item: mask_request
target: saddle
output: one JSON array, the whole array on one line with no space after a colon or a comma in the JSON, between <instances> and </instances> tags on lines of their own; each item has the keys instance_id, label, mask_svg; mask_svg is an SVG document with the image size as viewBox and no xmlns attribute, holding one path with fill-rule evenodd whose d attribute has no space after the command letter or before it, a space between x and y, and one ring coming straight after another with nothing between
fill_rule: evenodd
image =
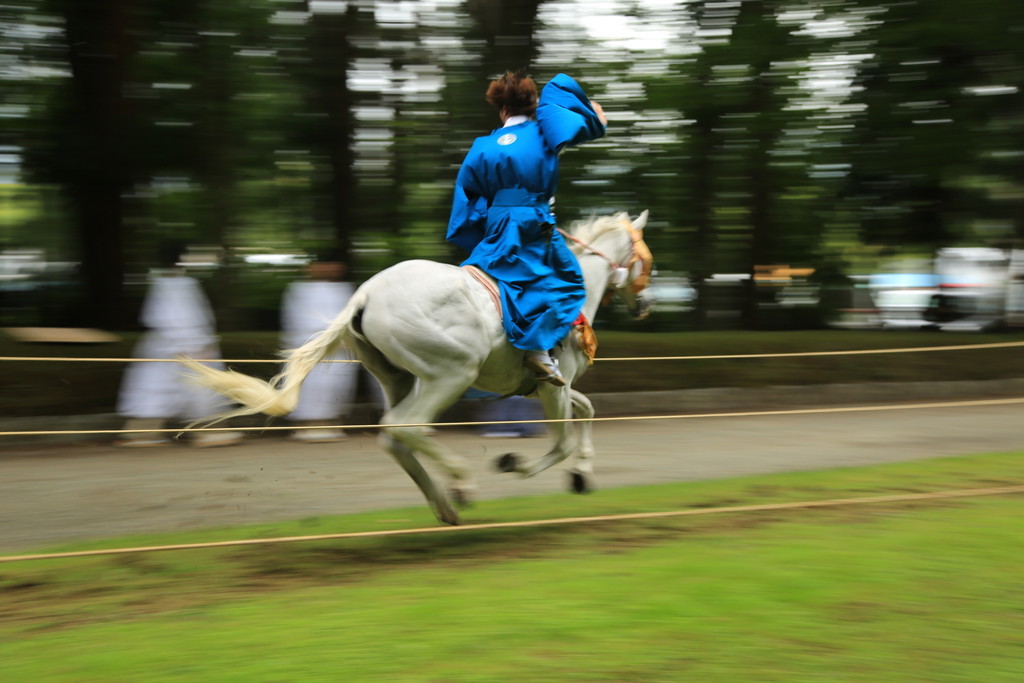
<instances>
[{"instance_id":1,"label":"saddle","mask_svg":"<svg viewBox=\"0 0 1024 683\"><path fill-rule=\"evenodd\" d=\"M572 335L574 341L588 359L588 366L593 364L598 345L596 333L584 314L581 312L573 324ZM499 292L494 280L483 271L473 265L464 265L463 268L476 280L483 286L490 296L499 318L503 318Z\"/></svg>"}]
</instances>

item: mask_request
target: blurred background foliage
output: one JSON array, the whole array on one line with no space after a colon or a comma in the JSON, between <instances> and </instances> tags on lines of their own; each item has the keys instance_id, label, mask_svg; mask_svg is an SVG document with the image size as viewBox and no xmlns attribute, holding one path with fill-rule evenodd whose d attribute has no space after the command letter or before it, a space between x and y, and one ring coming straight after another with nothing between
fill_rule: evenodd
<instances>
[{"instance_id":1,"label":"blurred background foliage","mask_svg":"<svg viewBox=\"0 0 1024 683\"><path fill-rule=\"evenodd\" d=\"M508 68L527 67L541 85L561 70L575 76L610 115L608 136L564 155L557 208L562 223L599 213L652 211L647 236L661 272L685 275L697 291L694 325L709 325L707 279L717 273L753 273L759 264L813 268L824 284L875 268L883 258L926 256L943 246L1016 246L1024 231L1024 3L1013 0L255 0L243 3L195 0L0 0L0 251L44 254L43 282L17 319L42 324L129 328L158 242L168 237L189 239L225 330L273 328L281 289L297 272L297 256L330 244L346 250L358 281L403 258L428 258L456 263L462 257L444 241L451 187L460 161L474 139L498 125L482 97L488 81ZM734 301L740 325L762 328L752 277ZM280 255L272 264L251 257Z\"/></svg>"}]
</instances>

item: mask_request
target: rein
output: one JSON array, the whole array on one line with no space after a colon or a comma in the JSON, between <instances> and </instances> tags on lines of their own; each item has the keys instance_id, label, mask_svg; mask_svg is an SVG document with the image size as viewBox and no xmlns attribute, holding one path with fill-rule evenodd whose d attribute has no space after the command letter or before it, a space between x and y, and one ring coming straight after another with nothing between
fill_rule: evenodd
<instances>
[{"instance_id":1,"label":"rein","mask_svg":"<svg viewBox=\"0 0 1024 683\"><path fill-rule=\"evenodd\" d=\"M642 265L641 273L631 282L631 288L635 294L647 288L653 268L653 256L643 240L642 232L638 230L628 221L620 220L619 222L628 230L631 241L629 258L625 265L621 265L599 250L588 244L561 228L556 228L564 237L571 240L587 251L604 259L615 272L621 270L628 271L638 260Z\"/></svg>"},{"instance_id":2,"label":"rein","mask_svg":"<svg viewBox=\"0 0 1024 683\"><path fill-rule=\"evenodd\" d=\"M561 228L556 228L559 233L571 240L580 246L585 250L595 255L599 256L608 262L613 269L622 268L619 264L603 253L595 248L579 239L570 233ZM631 257L633 257L633 251L631 246Z\"/></svg>"}]
</instances>

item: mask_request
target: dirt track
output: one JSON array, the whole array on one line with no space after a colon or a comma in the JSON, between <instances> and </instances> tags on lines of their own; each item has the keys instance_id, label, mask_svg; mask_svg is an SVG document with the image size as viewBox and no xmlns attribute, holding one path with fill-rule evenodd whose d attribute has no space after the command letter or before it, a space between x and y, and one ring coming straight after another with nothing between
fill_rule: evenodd
<instances>
[{"instance_id":1,"label":"dirt track","mask_svg":"<svg viewBox=\"0 0 1024 683\"><path fill-rule=\"evenodd\" d=\"M224 526L423 504L422 498L406 475L377 447L375 435L361 432L337 444L296 444L278 436L254 438L234 447L202 450L180 445L141 450L95 445L25 446L0 450L0 552L11 553L67 541L123 534ZM951 455L1024 449L1024 433L1019 429L1021 405L990 407L924 409L838 414L743 417L600 423L595 426L597 485L603 487L716 478L781 471L819 469ZM529 439L480 438L466 429L442 430L440 437L469 458L478 472L481 499L562 491L567 481L560 467L529 480L498 473L491 468L493 457L512 450L533 458L543 453L549 443L546 437ZM585 497L581 497L580 515L587 514Z\"/></svg>"}]
</instances>

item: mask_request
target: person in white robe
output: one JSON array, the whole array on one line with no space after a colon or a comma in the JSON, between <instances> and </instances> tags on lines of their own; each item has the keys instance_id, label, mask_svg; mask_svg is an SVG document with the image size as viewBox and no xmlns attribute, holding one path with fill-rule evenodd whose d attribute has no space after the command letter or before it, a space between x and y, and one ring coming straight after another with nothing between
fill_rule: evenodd
<instances>
[{"instance_id":1,"label":"person in white robe","mask_svg":"<svg viewBox=\"0 0 1024 683\"><path fill-rule=\"evenodd\" d=\"M152 271L150 285L141 309L140 321L147 330L136 345L133 355L138 358L173 358L182 354L197 359L216 360L220 355L213 312L198 280L186 275L178 263L185 249L178 245L164 245L161 250L161 268ZM130 363L123 377L117 407L118 413L126 418L126 437L118 443L127 447L163 445L171 441L166 433L144 431L165 428L169 420L194 421L224 411L228 405L220 394L193 384L185 377L181 366L175 362ZM242 439L241 433L227 431L191 432L190 444L201 447L232 445ZM210 365L223 369L223 363L217 361Z\"/></svg>"},{"instance_id":2,"label":"person in white robe","mask_svg":"<svg viewBox=\"0 0 1024 683\"><path fill-rule=\"evenodd\" d=\"M344 307L354 292L353 284L343 281L348 268L338 253L330 253L320 256L306 267L306 278L290 283L283 296L281 310L282 342L284 348L297 348L324 329ZM321 362L304 380L296 408L288 418L303 427L292 434L293 439L304 442L328 442L342 440L346 435L337 425L342 416L347 414L355 399L360 365L355 362ZM340 351L324 360L333 361L346 361L352 359L346 352Z\"/></svg>"}]
</instances>

